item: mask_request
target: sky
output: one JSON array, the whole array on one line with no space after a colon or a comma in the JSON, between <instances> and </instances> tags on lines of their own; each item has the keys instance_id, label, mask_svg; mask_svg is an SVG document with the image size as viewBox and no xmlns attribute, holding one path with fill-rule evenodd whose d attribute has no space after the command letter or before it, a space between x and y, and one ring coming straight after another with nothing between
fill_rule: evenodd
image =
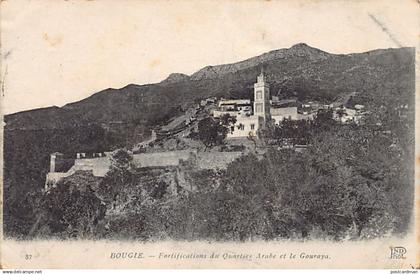
<instances>
[{"instance_id":1,"label":"sky","mask_svg":"<svg viewBox=\"0 0 420 274\"><path fill-rule=\"evenodd\" d=\"M196 1L176 0L141 1L129 0L69 1L46 0L42 1L6 0L1 2L1 78L3 83L2 110L4 114L54 105L59 106L83 99L106 88L120 88L131 83L142 84L159 82L173 72L191 74L205 66L235 62L258 55L271 50L290 47L298 43L304 43L331 53L349 53L364 52L379 48L393 48L403 46L417 46L419 38L419 2L415 0L381 1L302 0L294 1L231 0L217 1L200 0Z\"/></svg>"}]
</instances>

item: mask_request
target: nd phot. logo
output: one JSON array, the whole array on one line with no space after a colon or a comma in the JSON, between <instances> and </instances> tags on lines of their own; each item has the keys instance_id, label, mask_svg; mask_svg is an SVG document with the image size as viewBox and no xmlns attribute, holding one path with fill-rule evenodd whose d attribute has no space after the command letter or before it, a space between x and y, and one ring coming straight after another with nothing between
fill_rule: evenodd
<instances>
[{"instance_id":1,"label":"nd phot. logo","mask_svg":"<svg viewBox=\"0 0 420 274\"><path fill-rule=\"evenodd\" d=\"M407 259L403 256L406 254L407 251L406 248L402 247L390 247L390 259Z\"/></svg>"}]
</instances>

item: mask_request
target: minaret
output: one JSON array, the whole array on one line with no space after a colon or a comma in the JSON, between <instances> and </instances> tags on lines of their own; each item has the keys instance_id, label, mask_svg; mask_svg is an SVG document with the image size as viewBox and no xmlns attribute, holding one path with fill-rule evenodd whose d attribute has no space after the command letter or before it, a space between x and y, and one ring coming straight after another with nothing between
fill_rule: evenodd
<instances>
[{"instance_id":1,"label":"minaret","mask_svg":"<svg viewBox=\"0 0 420 274\"><path fill-rule=\"evenodd\" d=\"M56 167L56 154L54 153L50 155L50 172L53 173L54 173L56 169L55 165Z\"/></svg>"},{"instance_id":2,"label":"minaret","mask_svg":"<svg viewBox=\"0 0 420 274\"><path fill-rule=\"evenodd\" d=\"M266 81L263 69L262 69L260 74L257 78L257 83L254 84L254 115L261 116L264 120L264 126L270 119L270 101L269 96L270 96L268 83L266 83Z\"/></svg>"},{"instance_id":3,"label":"minaret","mask_svg":"<svg viewBox=\"0 0 420 274\"><path fill-rule=\"evenodd\" d=\"M50 172L52 173L57 172L57 165L59 161L63 159L63 154L58 152L57 152L50 154Z\"/></svg>"}]
</instances>

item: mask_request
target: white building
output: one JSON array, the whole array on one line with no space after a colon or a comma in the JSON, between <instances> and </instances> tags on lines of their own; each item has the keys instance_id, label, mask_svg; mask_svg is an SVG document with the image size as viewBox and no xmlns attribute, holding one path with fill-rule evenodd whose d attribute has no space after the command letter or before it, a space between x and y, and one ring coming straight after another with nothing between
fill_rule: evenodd
<instances>
[{"instance_id":1,"label":"white building","mask_svg":"<svg viewBox=\"0 0 420 274\"><path fill-rule=\"evenodd\" d=\"M299 119L298 111L297 107L284 107L282 108L271 108L270 112L271 114L271 116L274 121L274 123L278 125L280 123L285 119L291 120L295 120Z\"/></svg>"},{"instance_id":2,"label":"white building","mask_svg":"<svg viewBox=\"0 0 420 274\"><path fill-rule=\"evenodd\" d=\"M252 116L237 116L236 119L237 119L235 125L231 126L231 127L227 135L227 138L249 137L253 137L257 138L258 137L257 132L259 129L264 127L264 121L262 117L254 115L250 115Z\"/></svg>"},{"instance_id":3,"label":"white building","mask_svg":"<svg viewBox=\"0 0 420 274\"><path fill-rule=\"evenodd\" d=\"M258 130L265 127L267 121L271 120L270 109L270 103L269 96L270 96L268 83L266 83L263 72L257 77L257 81L254 85L254 110L252 110L251 100L242 99L240 100L221 100L219 103L219 110L215 110L213 113L213 117L220 117L225 114L228 114L235 117L236 121L234 125L230 127L227 138L231 138L258 137Z\"/></svg>"},{"instance_id":4,"label":"white building","mask_svg":"<svg viewBox=\"0 0 420 274\"><path fill-rule=\"evenodd\" d=\"M344 107L338 107L340 108L336 108L333 114L333 118L338 121L342 123L353 123L351 122L359 123L361 119L362 115L355 109L352 109Z\"/></svg>"},{"instance_id":5,"label":"white building","mask_svg":"<svg viewBox=\"0 0 420 274\"><path fill-rule=\"evenodd\" d=\"M358 111L362 111L365 107L366 106L359 104L357 104L353 107Z\"/></svg>"},{"instance_id":6,"label":"white building","mask_svg":"<svg viewBox=\"0 0 420 274\"><path fill-rule=\"evenodd\" d=\"M217 118L222 116L228 114L231 116L252 115L252 111L251 100L244 99L240 99L238 100L221 100L218 105L219 110L214 110L213 112L213 116Z\"/></svg>"}]
</instances>

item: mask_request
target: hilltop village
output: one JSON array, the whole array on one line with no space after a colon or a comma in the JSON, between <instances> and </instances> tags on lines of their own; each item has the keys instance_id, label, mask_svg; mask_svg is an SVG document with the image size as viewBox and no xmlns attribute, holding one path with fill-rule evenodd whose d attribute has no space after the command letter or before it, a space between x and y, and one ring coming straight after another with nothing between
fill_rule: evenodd
<instances>
[{"instance_id":1,"label":"hilltop village","mask_svg":"<svg viewBox=\"0 0 420 274\"><path fill-rule=\"evenodd\" d=\"M178 167L184 162L192 162L196 169L225 169L228 164L239 157L251 152L263 154L265 150L264 143L259 140L260 133L271 125L279 125L285 121L313 120L319 111L332 110L333 119L343 124L352 123L359 124L366 113L364 105L354 105L354 108L348 108L338 103L324 104L312 101L300 103L295 98L285 99L280 99L276 96L270 96L270 86L262 70L254 85L253 100L247 99L229 99L213 97L201 100L195 107L187 109L183 115L174 118L167 124L154 129L149 139L134 146L131 150L135 166L145 168ZM112 152L87 153L83 152L76 153L75 157L69 157L59 152L50 155L50 170L46 177L45 190L57 185L62 179L80 171L92 172L93 176L104 177L110 169ZM225 139L222 146L215 146L209 150L196 138L191 137L197 135L199 122L209 117L219 121L227 117L233 118L227 126ZM298 151L305 148L305 144L293 144L292 148ZM287 144L279 147L291 148Z\"/></svg>"}]
</instances>

